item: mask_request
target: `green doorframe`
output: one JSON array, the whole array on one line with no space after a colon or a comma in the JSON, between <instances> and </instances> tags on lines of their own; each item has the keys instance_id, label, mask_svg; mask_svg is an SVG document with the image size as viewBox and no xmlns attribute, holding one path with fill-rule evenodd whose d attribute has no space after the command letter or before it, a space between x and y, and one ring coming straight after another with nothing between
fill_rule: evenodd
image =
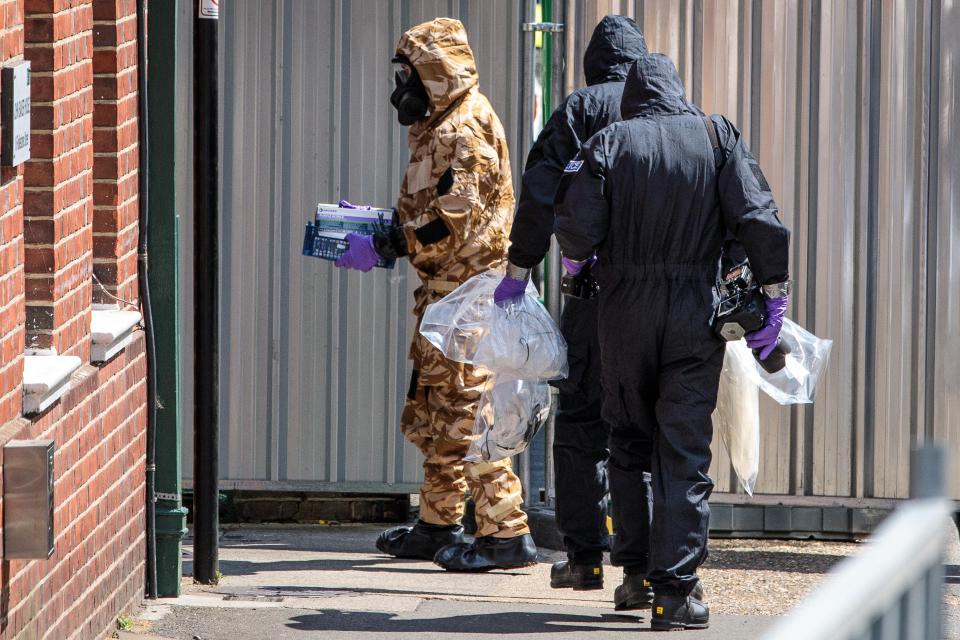
<instances>
[{"instance_id":1,"label":"green doorframe","mask_svg":"<svg viewBox=\"0 0 960 640\"><path fill-rule=\"evenodd\" d=\"M542 126L545 126L553 111L553 105L552 96L553 48L555 33L546 34L544 53L544 62L543 107L541 116ZM543 22L553 22L553 0L542 0Z\"/></svg>"},{"instance_id":2,"label":"green doorframe","mask_svg":"<svg viewBox=\"0 0 960 640\"><path fill-rule=\"evenodd\" d=\"M564 100L562 61L564 57L565 39L565 24L560 31L550 31L542 33L542 47L538 53L543 100L542 101L541 126L545 126L556 106ZM558 322L564 304L559 289L561 272L559 248L553 240L550 249L540 268L542 275L542 300ZM564 0L538 0L537 10L540 15L539 20L546 23L563 23L566 18Z\"/></svg>"},{"instance_id":3,"label":"green doorframe","mask_svg":"<svg viewBox=\"0 0 960 640\"><path fill-rule=\"evenodd\" d=\"M181 422L180 363L180 316L178 271L179 253L179 220L175 178L176 150L176 108L177 14L180 2L151 2L148 15L149 27L148 45L149 119L147 125L151 142L149 152L149 199L150 215L148 225L150 262L149 283L152 300L156 345L156 368L158 395L156 458L156 516L158 595L162 597L179 597L182 571L181 544L186 531L186 510L182 504Z\"/></svg>"},{"instance_id":4,"label":"green doorframe","mask_svg":"<svg viewBox=\"0 0 960 640\"><path fill-rule=\"evenodd\" d=\"M521 74L519 146L523 152L519 165L522 170L525 160L536 140L531 129L536 121L542 131L553 112L555 99L563 100L562 59L565 44L562 21L567 0L559 0L559 5L552 0L529 0L522 3L521 20L524 26L520 43L521 51ZM541 293L540 300L558 322L562 306L559 289L560 273L559 249L554 246L549 252L542 263L533 270L533 281ZM541 91L539 113L535 115L529 111L535 101L536 88L538 84ZM552 26L557 19L561 22L559 31L555 31ZM560 67L555 59L559 54ZM519 183L516 194L519 198Z\"/></svg>"},{"instance_id":5,"label":"green doorframe","mask_svg":"<svg viewBox=\"0 0 960 640\"><path fill-rule=\"evenodd\" d=\"M563 51L563 42L555 42L554 38L564 38L563 32L535 31L531 44L523 40L522 47L533 46L533 54L530 59L530 69L524 68L522 82L532 87L539 80L542 93L538 117L540 128L545 127L554 110L554 96L562 96L562 90L558 92L555 86L555 68L554 54ZM562 307L559 291L559 250L553 247L543 261L534 271L534 281L540 290L541 295L540 299L559 322L559 314ZM554 23L555 13L553 0L531 0L528 11L532 12L529 20L536 23ZM520 167L524 166L526 157L535 142L535 138L532 134L528 142L521 135L521 147L525 148ZM532 122L528 121L522 124L523 127L531 126ZM560 17L564 13L561 4Z\"/></svg>"}]
</instances>

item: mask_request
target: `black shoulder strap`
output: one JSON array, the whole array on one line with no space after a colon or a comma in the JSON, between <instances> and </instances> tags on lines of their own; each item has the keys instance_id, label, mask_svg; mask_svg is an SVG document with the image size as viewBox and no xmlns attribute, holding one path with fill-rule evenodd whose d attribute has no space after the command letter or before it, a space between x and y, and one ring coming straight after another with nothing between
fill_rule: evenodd
<instances>
[{"instance_id":1,"label":"black shoulder strap","mask_svg":"<svg viewBox=\"0 0 960 640\"><path fill-rule=\"evenodd\" d=\"M718 137L715 125L711 118L708 116L703 116L702 121L706 130L713 149L715 165L718 169L723 163L723 153L719 143Z\"/></svg>"},{"instance_id":2,"label":"black shoulder strap","mask_svg":"<svg viewBox=\"0 0 960 640\"><path fill-rule=\"evenodd\" d=\"M724 155L719 140L715 125L712 119L708 116L703 116L701 119L705 128L713 150L715 165L718 172L724 161ZM717 305L720 299L719 288L721 281L725 279L726 274L723 267L726 253L727 253L725 245L718 262L718 268L716 281L717 285L714 290L714 296L715 298L714 321L716 318ZM728 231L728 240L730 235Z\"/></svg>"}]
</instances>

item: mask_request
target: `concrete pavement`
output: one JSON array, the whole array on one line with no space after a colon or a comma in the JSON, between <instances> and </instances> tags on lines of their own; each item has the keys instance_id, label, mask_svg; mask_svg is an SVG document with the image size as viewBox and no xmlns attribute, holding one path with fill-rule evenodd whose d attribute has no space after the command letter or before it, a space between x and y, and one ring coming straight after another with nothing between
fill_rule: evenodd
<instances>
[{"instance_id":1,"label":"concrete pavement","mask_svg":"<svg viewBox=\"0 0 960 640\"><path fill-rule=\"evenodd\" d=\"M618 638L649 631L649 612L615 613L611 607L613 589L621 580L621 570L607 566L603 591L579 592L549 589L549 566L563 554L541 548L541 563L528 569L480 574L450 574L427 562L392 559L377 552L373 545L381 526L247 527L224 532L219 561L224 578L216 587L200 587L185 577L183 597L151 604L138 615L135 640L152 637L173 640L302 639L447 638L487 638L500 635L514 639L567 637ZM711 558L702 573L712 614L710 630L684 633L683 639L745 640L759 637L777 615L787 611L821 581L825 572L839 560L858 550L859 545L845 543L713 540ZM190 546L186 548L185 573L190 573Z\"/></svg>"},{"instance_id":2,"label":"concrete pavement","mask_svg":"<svg viewBox=\"0 0 960 640\"><path fill-rule=\"evenodd\" d=\"M230 610L185 608L161 622L155 630L163 638L191 640L197 637L207 640L235 640L239 638L268 638L272 640L303 640L307 638L328 638L362 640L388 637L430 639L507 637L511 639L542 638L561 638L622 639L638 632L649 633L649 627L636 617L615 615L596 608L436 600L423 600L415 611L401 614L369 611L352 611L337 609L293 609L285 608ZM683 639L722 638L732 640L755 638L767 621L755 621L743 616L717 616L709 631L684 633Z\"/></svg>"}]
</instances>

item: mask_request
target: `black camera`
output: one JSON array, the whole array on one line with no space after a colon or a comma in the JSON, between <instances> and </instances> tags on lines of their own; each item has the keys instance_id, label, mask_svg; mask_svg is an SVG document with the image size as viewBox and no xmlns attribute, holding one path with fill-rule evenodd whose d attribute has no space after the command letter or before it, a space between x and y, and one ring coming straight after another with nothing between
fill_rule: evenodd
<instances>
[{"instance_id":1,"label":"black camera","mask_svg":"<svg viewBox=\"0 0 960 640\"><path fill-rule=\"evenodd\" d=\"M744 263L735 266L720 277L715 288L715 307L713 325L715 333L725 341L737 341L747 334L762 329L766 320L766 308L760 286L754 280L753 275L748 265ZM754 355L760 365L769 373L776 373L786 366L786 356L790 351L786 344L779 340L772 353L764 360L759 359L760 349L753 350Z\"/></svg>"},{"instance_id":2,"label":"black camera","mask_svg":"<svg viewBox=\"0 0 960 640\"><path fill-rule=\"evenodd\" d=\"M758 330L762 327L766 318L765 306L760 288L754 281L752 273L747 264L740 264L731 269L719 279L715 288L716 300L715 304L714 329L718 336L727 341L733 341L743 338L745 334Z\"/></svg>"},{"instance_id":3,"label":"black camera","mask_svg":"<svg viewBox=\"0 0 960 640\"><path fill-rule=\"evenodd\" d=\"M586 300L596 298L599 293L599 285L593 277L591 273L591 264L585 264L578 275L574 276L567 274L563 275L560 282L560 289L562 294L569 297Z\"/></svg>"}]
</instances>

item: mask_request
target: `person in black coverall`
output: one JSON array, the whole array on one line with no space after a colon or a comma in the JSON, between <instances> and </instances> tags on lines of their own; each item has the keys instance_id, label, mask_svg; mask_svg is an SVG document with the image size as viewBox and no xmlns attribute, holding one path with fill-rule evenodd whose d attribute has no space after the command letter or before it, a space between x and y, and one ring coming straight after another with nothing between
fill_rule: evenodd
<instances>
[{"instance_id":1,"label":"person in black coverall","mask_svg":"<svg viewBox=\"0 0 960 640\"><path fill-rule=\"evenodd\" d=\"M556 588L595 589L603 588L602 555L609 546L606 523L607 468L609 428L601 417L600 358L597 331L597 300L566 299L560 327L568 345L570 376L559 384L559 400L553 449L556 473L556 516L569 559L555 564L551 573L551 586ZM608 125L620 120L620 103L625 79L632 63L647 52L643 34L634 21L624 16L605 16L596 27L583 57L584 73L588 86L571 93L552 115L528 155L522 182L521 193L512 229L508 273L497 293L498 303L523 294L530 271L543 260L549 248L554 224L554 197L565 166L577 154L582 143ZM625 567L627 577L614 596L616 609L633 609L651 605L653 594L649 584L644 586L647 557L647 529L643 527L630 540L620 533L612 554L613 564ZM618 504L614 502L614 523L618 523ZM646 484L649 497L649 475Z\"/></svg>"},{"instance_id":2,"label":"person in black coverall","mask_svg":"<svg viewBox=\"0 0 960 640\"><path fill-rule=\"evenodd\" d=\"M566 260L580 264L598 255L594 274L600 283L599 332L602 356L603 417L611 426L611 467L633 455L631 448L638 442L652 445L653 514L647 575L655 591L651 624L657 630L707 627L709 616L695 572L706 558L709 509L707 501L714 485L708 474L713 413L725 348L710 327L713 303L712 287L727 232L741 243L765 295L768 317L765 328L746 337L762 347L761 358L775 345L787 303L789 232L781 223L769 186L736 126L720 115L706 120L684 96L683 85L669 57L651 54L638 60L626 80L621 106L622 119L585 142L577 159L568 165L557 194L555 233ZM638 473L632 483L610 483L613 504L637 500ZM720 152L717 158L709 135L712 124Z\"/></svg>"}]
</instances>

